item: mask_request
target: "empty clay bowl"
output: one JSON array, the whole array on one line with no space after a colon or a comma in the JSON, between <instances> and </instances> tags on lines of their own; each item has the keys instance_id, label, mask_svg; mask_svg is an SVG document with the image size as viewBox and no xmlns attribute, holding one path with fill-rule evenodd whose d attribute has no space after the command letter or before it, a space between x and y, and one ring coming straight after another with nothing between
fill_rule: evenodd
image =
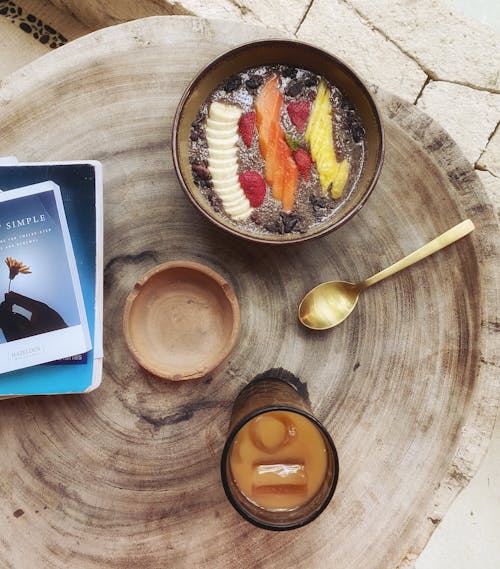
<instances>
[{"instance_id":1,"label":"empty clay bowl","mask_svg":"<svg viewBox=\"0 0 500 569\"><path fill-rule=\"evenodd\" d=\"M225 279L208 267L194 262L167 262L156 267L144 275L136 284L127 299L124 314L124 335L129 348L136 361L144 368L159 377L176 381L203 377L216 368L227 356L234 346L239 331L240 315L238 302L232 289Z\"/></svg>"}]
</instances>

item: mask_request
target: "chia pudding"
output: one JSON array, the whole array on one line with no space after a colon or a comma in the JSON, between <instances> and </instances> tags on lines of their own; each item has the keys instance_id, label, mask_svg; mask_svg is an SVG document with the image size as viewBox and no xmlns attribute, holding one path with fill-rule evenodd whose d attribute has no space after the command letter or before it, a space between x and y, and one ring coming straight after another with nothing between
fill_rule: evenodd
<instances>
[{"instance_id":1,"label":"chia pudding","mask_svg":"<svg viewBox=\"0 0 500 569\"><path fill-rule=\"evenodd\" d=\"M337 87L311 71L290 66L273 65L249 68L231 77L212 92L204 102L191 126L189 158L194 181L213 208L235 226L259 234L303 233L332 216L344 201L348 199L360 176L366 158L366 134L358 112Z\"/></svg>"}]
</instances>

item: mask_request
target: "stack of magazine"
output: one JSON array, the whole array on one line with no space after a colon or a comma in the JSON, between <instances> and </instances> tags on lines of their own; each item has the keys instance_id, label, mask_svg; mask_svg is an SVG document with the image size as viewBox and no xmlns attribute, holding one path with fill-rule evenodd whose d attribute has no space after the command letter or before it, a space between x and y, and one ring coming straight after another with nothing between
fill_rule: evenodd
<instances>
[{"instance_id":1,"label":"stack of magazine","mask_svg":"<svg viewBox=\"0 0 500 569\"><path fill-rule=\"evenodd\" d=\"M0 158L0 398L28 395L44 395L88 392L99 386L102 377L103 249L102 171L100 163L93 161L80 162L18 163L14 157Z\"/></svg>"}]
</instances>

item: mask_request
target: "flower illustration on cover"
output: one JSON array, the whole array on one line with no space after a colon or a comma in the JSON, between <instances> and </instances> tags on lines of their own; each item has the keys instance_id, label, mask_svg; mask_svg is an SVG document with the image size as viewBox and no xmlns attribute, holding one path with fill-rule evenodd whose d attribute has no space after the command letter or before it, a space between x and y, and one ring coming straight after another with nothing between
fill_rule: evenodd
<instances>
[{"instance_id":1,"label":"flower illustration on cover","mask_svg":"<svg viewBox=\"0 0 500 569\"><path fill-rule=\"evenodd\" d=\"M21 261L19 261L10 256L5 259L5 262L9 270L9 280L8 293L11 289L12 280L19 274L31 274L30 267L26 265Z\"/></svg>"}]
</instances>

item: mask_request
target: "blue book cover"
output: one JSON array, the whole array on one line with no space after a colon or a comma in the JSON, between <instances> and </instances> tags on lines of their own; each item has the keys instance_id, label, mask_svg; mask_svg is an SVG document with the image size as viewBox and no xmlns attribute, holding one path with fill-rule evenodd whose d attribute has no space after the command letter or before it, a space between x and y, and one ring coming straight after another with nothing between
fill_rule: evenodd
<instances>
[{"instance_id":1,"label":"blue book cover","mask_svg":"<svg viewBox=\"0 0 500 569\"><path fill-rule=\"evenodd\" d=\"M0 278L0 299L17 321L12 330L0 330L0 371L7 370L9 365L20 368L24 359L30 367L0 373L0 396L39 394L78 393L92 390L99 385L102 373L102 176L100 163L94 162L0 165L0 208L5 207L0 225ZM71 336L61 340L71 329L84 343L76 350L77 341ZM34 356L50 362L39 365L29 363ZM55 330L37 327L46 318ZM17 361L8 363L11 351ZM57 325L58 316L64 324ZM25 346L15 346L19 342L24 342ZM33 327L34 315L37 325ZM10 350L9 344L17 349Z\"/></svg>"}]
</instances>

